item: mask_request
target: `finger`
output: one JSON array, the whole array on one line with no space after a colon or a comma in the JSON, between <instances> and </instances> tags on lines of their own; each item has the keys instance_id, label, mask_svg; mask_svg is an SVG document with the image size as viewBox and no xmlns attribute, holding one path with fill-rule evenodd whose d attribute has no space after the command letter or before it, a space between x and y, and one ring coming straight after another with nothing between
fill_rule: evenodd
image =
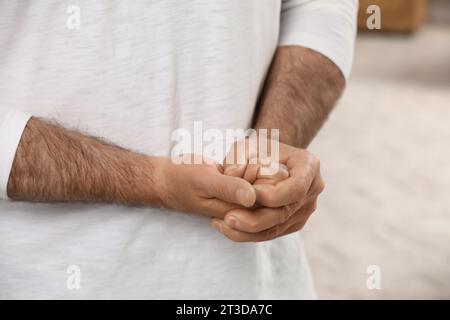
<instances>
[{"instance_id":1,"label":"finger","mask_svg":"<svg viewBox=\"0 0 450 320\"><path fill-rule=\"evenodd\" d=\"M289 177L289 173L288 169L285 165L281 164L278 164L278 169L275 174L271 175L266 175L262 174L261 170L258 171L258 174L256 180L254 180L254 184L270 184L274 185L281 181L286 179Z\"/></svg>"},{"instance_id":2,"label":"finger","mask_svg":"<svg viewBox=\"0 0 450 320\"><path fill-rule=\"evenodd\" d=\"M223 175L223 174L218 173L205 176L200 178L200 188L206 192L207 196L212 197L231 203L244 206L245 207L251 207L255 204L256 198L256 194L252 185L243 179L235 177Z\"/></svg>"},{"instance_id":3,"label":"finger","mask_svg":"<svg viewBox=\"0 0 450 320\"><path fill-rule=\"evenodd\" d=\"M254 210L240 209L232 210L226 214L224 220L225 224L233 229L249 233L257 233L270 228L276 225L285 223L294 213L300 209L300 205L298 202L293 204L278 208L272 208L262 207Z\"/></svg>"},{"instance_id":4,"label":"finger","mask_svg":"<svg viewBox=\"0 0 450 320\"><path fill-rule=\"evenodd\" d=\"M298 231L302 230L306 223L309 218L316 209L317 207L317 200L313 201L315 202L312 202L311 206L307 207L304 211L299 213L298 218L296 213L295 215L297 218L296 221L281 234L281 236L287 235Z\"/></svg>"},{"instance_id":5,"label":"finger","mask_svg":"<svg viewBox=\"0 0 450 320\"><path fill-rule=\"evenodd\" d=\"M305 202L307 194L309 190L317 172L312 168L295 167L290 170L290 176L286 179L279 182L275 185L263 184L258 184L254 185L257 197L257 203L263 206L270 207L279 207L298 202Z\"/></svg>"},{"instance_id":6,"label":"finger","mask_svg":"<svg viewBox=\"0 0 450 320\"><path fill-rule=\"evenodd\" d=\"M280 181L286 179L289 175L288 169L285 165L277 163L278 164L270 166L275 169L269 173L271 174L266 174L269 170L264 170L267 166L262 165L257 159L253 158L254 159L249 159L248 163L245 169L245 172L243 176L244 179L252 184L257 183L263 184L267 183L271 184L275 184Z\"/></svg>"},{"instance_id":7,"label":"finger","mask_svg":"<svg viewBox=\"0 0 450 320\"><path fill-rule=\"evenodd\" d=\"M231 203L226 202L215 198L210 198L212 199L205 199L203 203L203 208L201 212L196 212L194 213L199 213L214 218L222 219L223 220L228 212L238 209L245 209L242 206Z\"/></svg>"},{"instance_id":8,"label":"finger","mask_svg":"<svg viewBox=\"0 0 450 320\"><path fill-rule=\"evenodd\" d=\"M247 139L242 139L242 140L235 142L226 156L223 165L225 174L237 177L243 177L248 162L249 152L248 146Z\"/></svg>"},{"instance_id":9,"label":"finger","mask_svg":"<svg viewBox=\"0 0 450 320\"><path fill-rule=\"evenodd\" d=\"M223 171L225 175L230 176L242 178L244 175L247 168L247 165L245 164L239 164L241 165L236 164L230 165L225 165L224 163L223 168L224 166L224 171Z\"/></svg>"},{"instance_id":10,"label":"finger","mask_svg":"<svg viewBox=\"0 0 450 320\"><path fill-rule=\"evenodd\" d=\"M246 167L245 170L245 171L242 177L247 181L252 184L254 183L257 178L257 176L259 168L258 164L254 164L249 162Z\"/></svg>"},{"instance_id":11,"label":"finger","mask_svg":"<svg viewBox=\"0 0 450 320\"><path fill-rule=\"evenodd\" d=\"M322 193L325 187L325 184L320 172L319 172L314 179L310 188L308 192L308 196L317 196L321 193Z\"/></svg>"},{"instance_id":12,"label":"finger","mask_svg":"<svg viewBox=\"0 0 450 320\"><path fill-rule=\"evenodd\" d=\"M301 222L298 222L298 223L291 226L280 235L281 236L289 235L290 234L302 230L306 223L307 219L305 219Z\"/></svg>"},{"instance_id":13,"label":"finger","mask_svg":"<svg viewBox=\"0 0 450 320\"><path fill-rule=\"evenodd\" d=\"M257 179L276 179L280 178L281 180L287 178L289 175L289 170L287 166L281 163L277 163L275 164L274 165L273 160L270 165L271 168L275 168L277 169L273 172L269 173L268 171L264 171L263 168L268 166L261 166L257 173Z\"/></svg>"},{"instance_id":14,"label":"finger","mask_svg":"<svg viewBox=\"0 0 450 320\"><path fill-rule=\"evenodd\" d=\"M257 233L248 233L240 231L233 229L228 226L221 220L217 219L213 219L211 225L218 231L231 240L235 242L258 242L271 240L276 238L280 234L285 231L281 229L283 225L278 225L270 229Z\"/></svg>"},{"instance_id":15,"label":"finger","mask_svg":"<svg viewBox=\"0 0 450 320\"><path fill-rule=\"evenodd\" d=\"M232 241L239 242L253 242L268 241L297 231L303 228L308 219L315 210L317 201L315 198L297 212L287 221L260 232L256 233L250 233L237 230L230 227L223 221L218 219L212 219L212 226Z\"/></svg>"}]
</instances>

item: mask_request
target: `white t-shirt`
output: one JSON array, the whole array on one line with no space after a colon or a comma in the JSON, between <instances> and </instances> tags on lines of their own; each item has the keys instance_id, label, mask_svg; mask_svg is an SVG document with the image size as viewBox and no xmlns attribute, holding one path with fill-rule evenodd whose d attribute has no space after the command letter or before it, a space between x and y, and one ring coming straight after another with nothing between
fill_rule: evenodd
<instances>
[{"instance_id":1,"label":"white t-shirt","mask_svg":"<svg viewBox=\"0 0 450 320\"><path fill-rule=\"evenodd\" d=\"M266 74L276 48L281 45L301 45L321 52L337 64L347 78L350 70L355 32L356 0L217 0L77 1L77 6L72 6L72 1L49 0L43 1L0 1L0 196L0 290L0 298L127 298L170 299L315 298L313 284L298 233L265 243L233 243L210 227L210 219L167 210L104 204L40 204L9 201L6 192L7 182L21 133L30 115L53 119L62 125L86 134L104 138L120 146L146 154L169 156L172 147L171 134L177 127L192 130L194 121L202 121L204 129L248 128Z\"/></svg>"}]
</instances>

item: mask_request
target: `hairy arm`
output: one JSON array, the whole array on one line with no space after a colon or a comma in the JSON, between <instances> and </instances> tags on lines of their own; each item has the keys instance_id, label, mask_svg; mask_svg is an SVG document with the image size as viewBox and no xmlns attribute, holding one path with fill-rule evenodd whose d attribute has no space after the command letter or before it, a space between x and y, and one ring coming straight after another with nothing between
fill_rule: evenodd
<instances>
[{"instance_id":1,"label":"hairy arm","mask_svg":"<svg viewBox=\"0 0 450 320\"><path fill-rule=\"evenodd\" d=\"M7 188L8 196L14 200L37 201L72 201L111 202L138 205L154 204L158 205L159 201L156 193L153 189L154 164L155 160L106 143L100 140L80 134L46 122L37 118L31 118L24 131L16 154Z\"/></svg>"},{"instance_id":2,"label":"hairy arm","mask_svg":"<svg viewBox=\"0 0 450 320\"><path fill-rule=\"evenodd\" d=\"M170 158L148 156L132 152L71 130L66 129L37 118L31 118L24 130L15 156L7 187L8 197L14 200L41 202L71 202L75 201L113 203L142 206L161 206L179 211L205 215L211 217L222 217L231 209L242 207L252 207L255 201L255 191L247 181L222 174L222 167L214 164L189 164L175 165Z\"/></svg>"},{"instance_id":3,"label":"hairy arm","mask_svg":"<svg viewBox=\"0 0 450 320\"><path fill-rule=\"evenodd\" d=\"M288 46L277 49L255 116L254 125L255 129L280 129L280 142L299 148L306 148L322 126L343 91L345 84L344 77L336 65L323 55L312 50L298 46Z\"/></svg>"}]
</instances>

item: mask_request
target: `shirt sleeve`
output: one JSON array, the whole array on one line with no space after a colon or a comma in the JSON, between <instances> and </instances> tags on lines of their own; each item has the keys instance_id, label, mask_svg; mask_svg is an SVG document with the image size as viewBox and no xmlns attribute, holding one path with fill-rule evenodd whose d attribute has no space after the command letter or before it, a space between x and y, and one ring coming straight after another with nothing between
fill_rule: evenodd
<instances>
[{"instance_id":1,"label":"shirt sleeve","mask_svg":"<svg viewBox=\"0 0 450 320\"><path fill-rule=\"evenodd\" d=\"M357 28L357 22L358 0L282 0L279 46L297 45L309 48L318 52L327 57L336 64L343 74L346 79L349 77L353 60L355 39Z\"/></svg>"},{"instance_id":2,"label":"shirt sleeve","mask_svg":"<svg viewBox=\"0 0 450 320\"><path fill-rule=\"evenodd\" d=\"M0 105L0 199L4 200L8 199L7 192L7 187L10 174L17 149L24 129L31 115L22 112L17 110L5 108Z\"/></svg>"}]
</instances>

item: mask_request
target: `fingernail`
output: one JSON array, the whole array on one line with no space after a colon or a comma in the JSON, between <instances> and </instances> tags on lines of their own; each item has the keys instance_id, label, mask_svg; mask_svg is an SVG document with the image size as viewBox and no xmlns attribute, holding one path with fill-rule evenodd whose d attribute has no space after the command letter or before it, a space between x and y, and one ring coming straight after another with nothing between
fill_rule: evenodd
<instances>
[{"instance_id":1,"label":"fingernail","mask_svg":"<svg viewBox=\"0 0 450 320\"><path fill-rule=\"evenodd\" d=\"M252 191L247 189L238 189L236 192L236 196L239 203L244 206L246 207L250 207L254 204L255 200L255 196L253 192L252 194Z\"/></svg>"},{"instance_id":2,"label":"fingernail","mask_svg":"<svg viewBox=\"0 0 450 320\"><path fill-rule=\"evenodd\" d=\"M238 228L239 221L235 216L229 215L231 216L226 216L224 222L230 227L235 229Z\"/></svg>"},{"instance_id":3,"label":"fingernail","mask_svg":"<svg viewBox=\"0 0 450 320\"><path fill-rule=\"evenodd\" d=\"M217 230L217 231L222 232L222 224L219 222L216 221L212 222L212 227Z\"/></svg>"}]
</instances>

